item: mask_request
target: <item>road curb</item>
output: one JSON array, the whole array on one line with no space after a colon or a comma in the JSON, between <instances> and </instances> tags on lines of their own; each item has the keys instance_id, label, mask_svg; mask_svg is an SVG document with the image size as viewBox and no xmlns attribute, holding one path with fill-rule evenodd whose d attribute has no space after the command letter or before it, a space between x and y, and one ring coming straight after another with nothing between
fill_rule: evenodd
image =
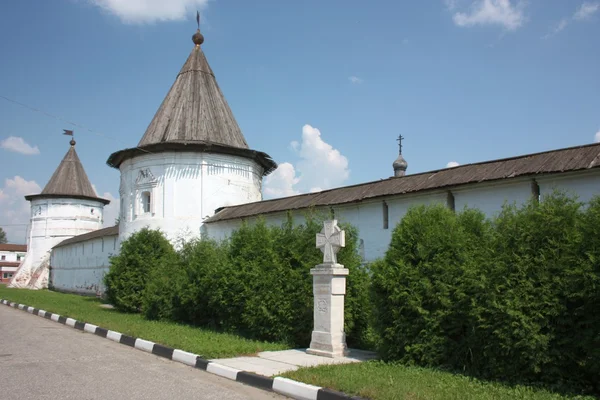
<instances>
[{"instance_id":1,"label":"road curb","mask_svg":"<svg viewBox=\"0 0 600 400\"><path fill-rule=\"evenodd\" d=\"M347 394L281 377L267 377L250 372L236 369L207 360L198 355L169 347L139 338L137 338L94 325L25 305L0 299L1 304L65 325L86 333L90 333L115 342L177 362L238 382L261 389L275 392L299 400L364 400L363 398L347 395Z\"/></svg>"}]
</instances>

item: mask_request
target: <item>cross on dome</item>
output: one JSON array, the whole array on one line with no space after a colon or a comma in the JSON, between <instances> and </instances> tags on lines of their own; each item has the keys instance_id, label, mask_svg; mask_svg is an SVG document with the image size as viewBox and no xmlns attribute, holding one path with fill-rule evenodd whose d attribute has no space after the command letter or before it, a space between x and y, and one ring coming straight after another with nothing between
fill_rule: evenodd
<instances>
[{"instance_id":1,"label":"cross on dome","mask_svg":"<svg viewBox=\"0 0 600 400\"><path fill-rule=\"evenodd\" d=\"M320 249L323 253L323 264L337 264L337 254L340 249L345 246L345 232L337 226L337 220L324 221L324 226L321 232L316 235L316 247Z\"/></svg>"}]
</instances>

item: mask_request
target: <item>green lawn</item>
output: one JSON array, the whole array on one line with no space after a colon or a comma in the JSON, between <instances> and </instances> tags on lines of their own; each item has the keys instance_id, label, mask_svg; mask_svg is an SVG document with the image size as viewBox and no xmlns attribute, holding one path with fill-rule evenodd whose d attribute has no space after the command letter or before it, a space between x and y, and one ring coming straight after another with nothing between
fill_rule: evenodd
<instances>
[{"instance_id":1,"label":"green lawn","mask_svg":"<svg viewBox=\"0 0 600 400\"><path fill-rule=\"evenodd\" d=\"M219 333L205 329L167 322L146 320L137 314L126 314L100 307L101 301L94 298L59 293L46 290L37 291L20 289L9 289L0 284L0 298L58 314L78 320L96 325L128 335L141 338L172 347L197 354L207 359L249 355L262 351L287 349L287 345L250 340L231 334Z\"/></svg>"},{"instance_id":2,"label":"green lawn","mask_svg":"<svg viewBox=\"0 0 600 400\"><path fill-rule=\"evenodd\" d=\"M283 374L288 378L319 386L331 388L349 394L379 400L453 400L467 400L471 399L484 400L511 400L518 399L541 400L580 399L594 399L593 397L575 396L563 396L546 391L522 386L511 387L496 383L485 382L459 375L429 369L390 364L377 361L373 361L359 364L331 365L303 369Z\"/></svg>"}]
</instances>

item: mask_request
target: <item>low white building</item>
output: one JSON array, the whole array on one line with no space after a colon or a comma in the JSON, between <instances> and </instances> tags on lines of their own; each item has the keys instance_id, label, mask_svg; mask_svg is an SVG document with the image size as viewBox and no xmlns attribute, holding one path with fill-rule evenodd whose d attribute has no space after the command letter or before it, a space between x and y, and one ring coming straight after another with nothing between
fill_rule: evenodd
<instances>
[{"instance_id":1,"label":"low white building","mask_svg":"<svg viewBox=\"0 0 600 400\"><path fill-rule=\"evenodd\" d=\"M466 165L410 175L404 175L367 183L300 195L224 208L205 221L206 231L210 237L221 240L229 236L244 220L251 221L261 217L271 224L282 224L290 211L296 221L301 222L304 213L313 211L331 213L341 222L348 222L358 228L360 236L360 245L364 261L369 262L383 256L390 242L392 230L401 220L412 205L442 203L454 210L461 210L466 207L477 208L490 217L499 212L505 203L523 204L533 197L538 198L557 189L567 191L578 196L581 201L587 201L600 193L600 143Z\"/></svg>"},{"instance_id":2,"label":"low white building","mask_svg":"<svg viewBox=\"0 0 600 400\"><path fill-rule=\"evenodd\" d=\"M6 284L9 283L24 258L27 251L27 245L13 244L0 244L0 283Z\"/></svg>"}]
</instances>

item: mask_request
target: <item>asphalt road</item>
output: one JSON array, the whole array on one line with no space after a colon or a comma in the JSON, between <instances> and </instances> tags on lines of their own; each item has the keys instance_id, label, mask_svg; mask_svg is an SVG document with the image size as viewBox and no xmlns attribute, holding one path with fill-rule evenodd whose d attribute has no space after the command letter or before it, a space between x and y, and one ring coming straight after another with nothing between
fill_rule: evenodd
<instances>
[{"instance_id":1,"label":"asphalt road","mask_svg":"<svg viewBox=\"0 0 600 400\"><path fill-rule=\"evenodd\" d=\"M15 309L0 305L0 396L3 400L54 399L203 399L284 399L284 397L239 383L131 348Z\"/></svg>"}]
</instances>

